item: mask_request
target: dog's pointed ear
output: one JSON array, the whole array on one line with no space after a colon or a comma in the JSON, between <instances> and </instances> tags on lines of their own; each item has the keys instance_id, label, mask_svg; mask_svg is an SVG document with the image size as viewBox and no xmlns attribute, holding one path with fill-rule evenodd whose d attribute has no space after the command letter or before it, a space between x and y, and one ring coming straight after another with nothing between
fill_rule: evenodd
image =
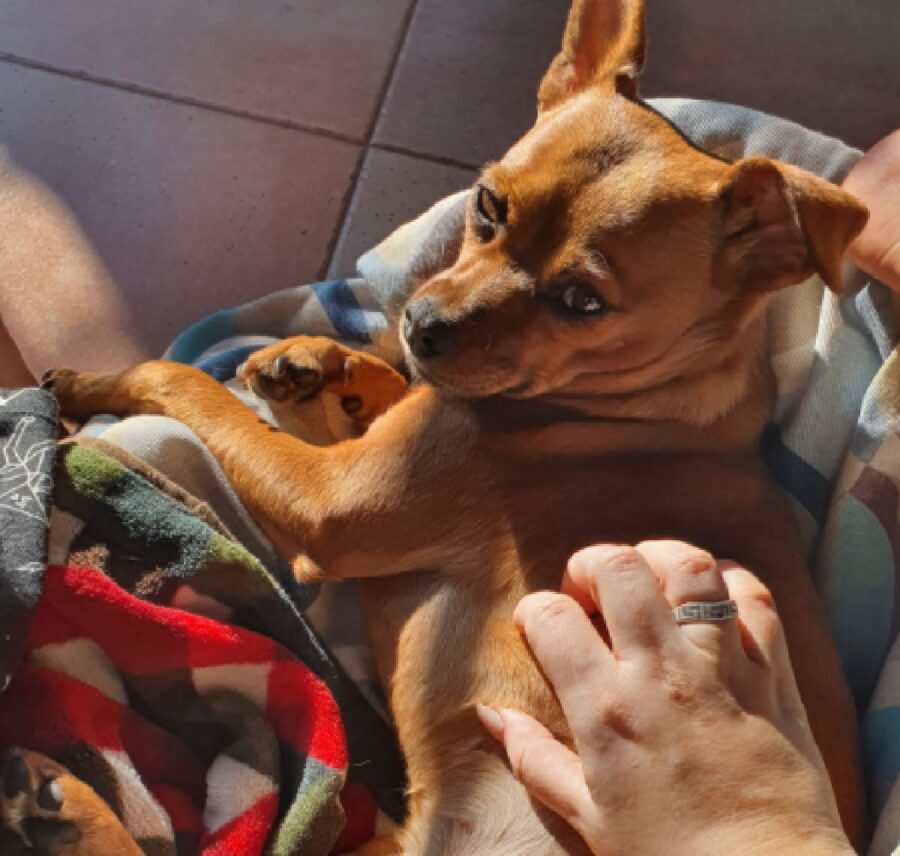
<instances>
[{"instance_id":1,"label":"dog's pointed ear","mask_svg":"<svg viewBox=\"0 0 900 856\"><path fill-rule=\"evenodd\" d=\"M644 0L574 0L568 18L561 51L552 62L541 83L538 93L539 112L557 105L574 93L600 83L608 83L625 94L633 96L637 95L637 78L643 69L645 49Z\"/></svg>"},{"instance_id":2,"label":"dog's pointed ear","mask_svg":"<svg viewBox=\"0 0 900 856\"><path fill-rule=\"evenodd\" d=\"M719 194L722 211L722 245L719 260L724 275L744 287L758 291L771 291L802 282L816 272L829 288L840 294L842 286L842 260L850 244L863 228L868 217L867 208L854 197L832 184L805 171L760 157L750 157L731 166L720 185Z\"/></svg>"}]
</instances>

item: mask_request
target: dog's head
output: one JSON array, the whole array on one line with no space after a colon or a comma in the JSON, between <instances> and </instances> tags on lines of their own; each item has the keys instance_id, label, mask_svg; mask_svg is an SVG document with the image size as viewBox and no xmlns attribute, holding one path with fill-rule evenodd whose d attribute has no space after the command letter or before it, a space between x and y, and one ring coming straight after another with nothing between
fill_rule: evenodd
<instances>
[{"instance_id":1,"label":"dog's head","mask_svg":"<svg viewBox=\"0 0 900 856\"><path fill-rule=\"evenodd\" d=\"M643 4L637 0L575 0L560 53L540 86L538 122L499 162L487 166L471 194L462 247L455 263L419 288L407 306L401 332L412 369L431 383L463 396L580 397L629 394L702 371L722 357L773 291L819 274L832 289L840 288L842 256L867 219L864 207L838 188L805 172L757 156L731 164L695 149L664 119L636 99L636 80L644 60Z\"/></svg>"}]
</instances>

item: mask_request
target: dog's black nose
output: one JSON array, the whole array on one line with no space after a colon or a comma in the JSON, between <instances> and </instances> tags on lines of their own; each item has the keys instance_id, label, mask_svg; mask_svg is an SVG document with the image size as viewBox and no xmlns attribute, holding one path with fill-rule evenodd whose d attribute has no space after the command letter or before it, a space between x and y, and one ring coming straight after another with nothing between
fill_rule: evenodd
<instances>
[{"instance_id":1,"label":"dog's black nose","mask_svg":"<svg viewBox=\"0 0 900 856\"><path fill-rule=\"evenodd\" d=\"M405 310L403 332L409 346L415 356L421 359L429 359L442 355L448 350L452 334L452 326L444 321L437 313L434 301L429 298L420 298L410 303Z\"/></svg>"}]
</instances>

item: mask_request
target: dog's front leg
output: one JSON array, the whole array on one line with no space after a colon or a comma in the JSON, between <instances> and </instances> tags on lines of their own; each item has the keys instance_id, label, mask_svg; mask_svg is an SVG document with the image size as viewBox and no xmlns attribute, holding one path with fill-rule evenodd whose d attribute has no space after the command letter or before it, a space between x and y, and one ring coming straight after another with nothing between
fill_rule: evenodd
<instances>
[{"instance_id":1,"label":"dog's front leg","mask_svg":"<svg viewBox=\"0 0 900 856\"><path fill-rule=\"evenodd\" d=\"M313 447L268 425L217 382L195 368L156 360L113 376L59 371L49 373L44 384L56 394L64 414L81 419L97 412L166 414L183 422L198 435L218 461L244 504L283 553L306 578L320 568L328 577L363 577L446 565L451 552L455 561L468 561L466 545L458 543L457 531L478 531L477 519L484 519L485 487L478 484L480 469L472 458L471 437L464 415L448 415L431 388L416 389L376 422L364 436L327 447Z\"/></svg>"}]
</instances>

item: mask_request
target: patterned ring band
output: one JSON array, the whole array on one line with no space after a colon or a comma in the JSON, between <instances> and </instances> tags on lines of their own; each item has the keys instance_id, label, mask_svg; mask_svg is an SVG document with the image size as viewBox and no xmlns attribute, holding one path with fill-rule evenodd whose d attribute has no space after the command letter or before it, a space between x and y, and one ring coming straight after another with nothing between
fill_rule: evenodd
<instances>
[{"instance_id":1,"label":"patterned ring band","mask_svg":"<svg viewBox=\"0 0 900 856\"><path fill-rule=\"evenodd\" d=\"M673 613L677 624L708 621L727 621L735 618L738 614L737 603L733 600L712 602L688 602L675 607Z\"/></svg>"}]
</instances>

